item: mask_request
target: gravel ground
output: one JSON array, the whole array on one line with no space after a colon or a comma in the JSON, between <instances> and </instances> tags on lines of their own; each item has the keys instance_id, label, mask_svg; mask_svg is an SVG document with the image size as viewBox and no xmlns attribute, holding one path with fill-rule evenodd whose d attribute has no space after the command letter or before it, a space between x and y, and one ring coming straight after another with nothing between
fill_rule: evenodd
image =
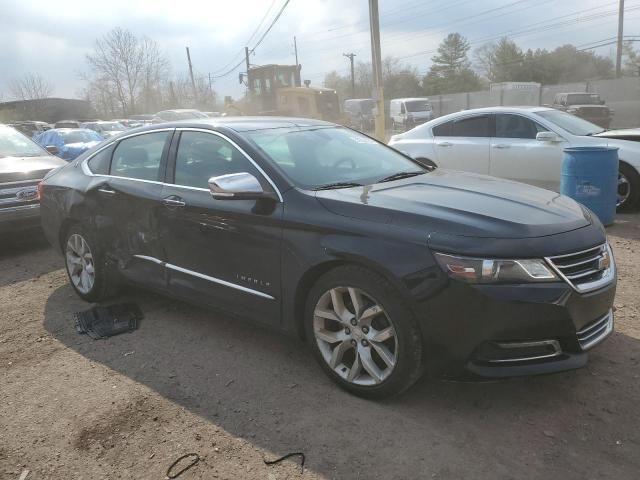
<instances>
[{"instance_id":1,"label":"gravel ground","mask_svg":"<svg viewBox=\"0 0 640 480\"><path fill-rule=\"evenodd\" d=\"M315 363L304 344L249 324L138 290L126 294L138 301L146 316L138 331L97 342L75 332L71 315L88 307L72 293L62 269L62 259L41 241L5 240L0 246L0 479L17 479L28 469L28 479L162 479L170 463L185 453L197 452L202 460L179 479L419 479L638 479L640 470L640 268L640 214L620 215L615 225L609 229L619 267L616 334L592 352L589 365L582 370L549 376L482 383L445 382L425 379L400 398L379 403L358 399L335 388ZM269 467L262 462L296 450L307 453L304 474L295 458Z\"/></svg>"}]
</instances>

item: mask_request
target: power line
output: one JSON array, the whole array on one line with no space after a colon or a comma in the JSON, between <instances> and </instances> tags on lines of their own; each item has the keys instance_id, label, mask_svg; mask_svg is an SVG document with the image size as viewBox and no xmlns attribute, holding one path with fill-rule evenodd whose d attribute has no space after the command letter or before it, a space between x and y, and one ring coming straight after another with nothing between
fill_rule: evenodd
<instances>
[{"instance_id":1,"label":"power line","mask_svg":"<svg viewBox=\"0 0 640 480\"><path fill-rule=\"evenodd\" d=\"M277 22L281 16L287 6L290 2L290 0L285 0L283 5L264 33L262 35L253 48L249 49L249 54L253 53L266 37L271 30ZM245 62L245 58L243 58L230 69L224 73L217 75L211 77L213 78L221 78L226 76L234 72Z\"/></svg>"}]
</instances>

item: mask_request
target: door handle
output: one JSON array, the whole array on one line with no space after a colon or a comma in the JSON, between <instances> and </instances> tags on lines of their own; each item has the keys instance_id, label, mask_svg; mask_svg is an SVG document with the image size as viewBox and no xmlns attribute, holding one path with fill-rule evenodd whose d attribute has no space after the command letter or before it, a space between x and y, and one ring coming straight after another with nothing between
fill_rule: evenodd
<instances>
[{"instance_id":1,"label":"door handle","mask_svg":"<svg viewBox=\"0 0 640 480\"><path fill-rule=\"evenodd\" d=\"M117 192L114 190L110 188L106 187L100 187L102 188L98 188L98 192L99 192L106 195L112 196L116 195Z\"/></svg>"},{"instance_id":2,"label":"door handle","mask_svg":"<svg viewBox=\"0 0 640 480\"><path fill-rule=\"evenodd\" d=\"M500 149L505 149L510 148L510 145L506 144L497 144L493 145L493 148Z\"/></svg>"},{"instance_id":3,"label":"door handle","mask_svg":"<svg viewBox=\"0 0 640 480\"><path fill-rule=\"evenodd\" d=\"M442 147L451 147L453 144L449 142L439 142L441 143L437 143L437 146Z\"/></svg>"},{"instance_id":4,"label":"door handle","mask_svg":"<svg viewBox=\"0 0 640 480\"><path fill-rule=\"evenodd\" d=\"M168 207L184 207L187 203L179 197L175 196L171 196L164 199L163 200L163 204Z\"/></svg>"}]
</instances>

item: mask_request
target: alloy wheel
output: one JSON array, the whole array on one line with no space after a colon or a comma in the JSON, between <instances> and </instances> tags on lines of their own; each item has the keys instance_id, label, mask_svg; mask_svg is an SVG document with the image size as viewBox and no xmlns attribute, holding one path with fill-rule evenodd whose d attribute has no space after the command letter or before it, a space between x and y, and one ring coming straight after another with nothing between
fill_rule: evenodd
<instances>
[{"instance_id":1,"label":"alloy wheel","mask_svg":"<svg viewBox=\"0 0 640 480\"><path fill-rule=\"evenodd\" d=\"M398 356L398 341L394 325L382 306L363 290L351 287L337 287L329 290L320 297L314 310L313 331L319 349L328 366L338 375L345 380L356 385L369 386L382 383L393 371L396 365Z\"/></svg>"},{"instance_id":2,"label":"alloy wheel","mask_svg":"<svg viewBox=\"0 0 640 480\"><path fill-rule=\"evenodd\" d=\"M617 205L618 207L625 203L628 199L631 194L631 184L625 175L621 171L618 174L617 200Z\"/></svg>"},{"instance_id":3,"label":"alloy wheel","mask_svg":"<svg viewBox=\"0 0 640 480\"><path fill-rule=\"evenodd\" d=\"M75 233L68 238L65 255L68 273L73 284L80 293L85 294L89 293L92 289L95 282L95 271L93 255L89 246L85 239L80 235Z\"/></svg>"}]
</instances>

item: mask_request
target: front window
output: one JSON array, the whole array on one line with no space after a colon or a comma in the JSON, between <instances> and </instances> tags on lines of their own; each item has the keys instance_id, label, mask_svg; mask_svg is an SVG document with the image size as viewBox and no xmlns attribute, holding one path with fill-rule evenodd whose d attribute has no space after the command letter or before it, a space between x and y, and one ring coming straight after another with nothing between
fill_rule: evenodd
<instances>
[{"instance_id":1,"label":"front window","mask_svg":"<svg viewBox=\"0 0 640 480\"><path fill-rule=\"evenodd\" d=\"M311 189L321 188L332 184L349 183L362 185L376 183L392 175L403 172L419 174L428 172L423 167L396 151L362 134L340 127L321 127L280 128L247 132L247 136L275 163L294 184L302 188Z\"/></svg>"},{"instance_id":2,"label":"front window","mask_svg":"<svg viewBox=\"0 0 640 480\"><path fill-rule=\"evenodd\" d=\"M59 132L62 139L65 145L69 144L80 143L92 142L97 141L102 141L103 139L98 133L92 130L86 129L81 130L76 130L65 132Z\"/></svg>"},{"instance_id":3,"label":"front window","mask_svg":"<svg viewBox=\"0 0 640 480\"><path fill-rule=\"evenodd\" d=\"M111 163L110 175L145 180L150 180L157 181L160 175L160 164L167 141L168 136L167 132L156 132L136 136L122 140L115 149Z\"/></svg>"},{"instance_id":4,"label":"front window","mask_svg":"<svg viewBox=\"0 0 640 480\"><path fill-rule=\"evenodd\" d=\"M431 107L430 103L426 100L417 100L413 101L409 101L405 102L406 110L409 112L420 112L431 111Z\"/></svg>"},{"instance_id":5,"label":"front window","mask_svg":"<svg viewBox=\"0 0 640 480\"><path fill-rule=\"evenodd\" d=\"M519 115L507 114L496 114L496 132L495 137L500 138L534 139L536 139L537 133L548 130L537 123L529 119Z\"/></svg>"},{"instance_id":6,"label":"front window","mask_svg":"<svg viewBox=\"0 0 640 480\"><path fill-rule=\"evenodd\" d=\"M35 143L25 136L12 128L2 128L0 131L0 157L26 157L46 155L49 154Z\"/></svg>"},{"instance_id":7,"label":"front window","mask_svg":"<svg viewBox=\"0 0 640 480\"><path fill-rule=\"evenodd\" d=\"M567 105L601 105L601 100L599 94L591 94L585 93L583 94L572 94L567 96Z\"/></svg>"},{"instance_id":8,"label":"front window","mask_svg":"<svg viewBox=\"0 0 640 480\"><path fill-rule=\"evenodd\" d=\"M561 128L574 135L583 136L587 136L603 132L603 128L576 116L557 110L548 110L539 112L536 114Z\"/></svg>"}]
</instances>

